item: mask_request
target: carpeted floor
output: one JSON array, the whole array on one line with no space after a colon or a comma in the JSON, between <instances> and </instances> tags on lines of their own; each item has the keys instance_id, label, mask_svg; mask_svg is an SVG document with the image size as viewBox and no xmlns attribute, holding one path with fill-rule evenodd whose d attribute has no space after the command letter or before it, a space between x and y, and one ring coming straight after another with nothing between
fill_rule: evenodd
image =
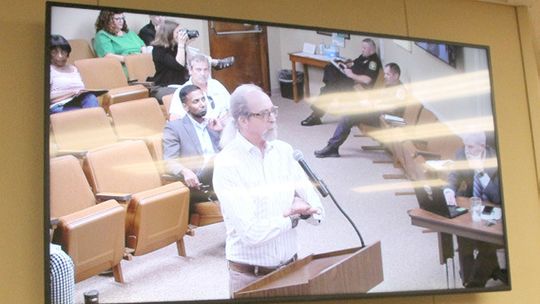
<instances>
[{"instance_id":1,"label":"carpeted floor","mask_svg":"<svg viewBox=\"0 0 540 304\"><path fill-rule=\"evenodd\" d=\"M437 237L436 233L424 233L423 229L411 225L407 210L418 206L414 195L396 196L391 188L387 190L362 192L370 186L407 182L403 180L386 180L381 177L386 173L401 173L389 163L383 164L373 163L373 160L389 160L389 155L381 151L363 151L360 146L378 144L368 137L355 137L359 132L356 128L340 150L341 158L316 159L312 151L324 147L328 138L333 134L337 119L326 115L323 126L303 127L298 123L310 113L308 104L304 101L297 103L281 97L278 91L272 97L275 104L279 106L278 126L280 139L284 140L303 152L306 161L325 182L336 199L356 224L367 244L381 240L383 259L384 281L369 292L406 292L420 290L444 290L448 286L445 266L439 264ZM223 223L197 228L195 236L185 236L187 258L178 256L174 243L160 250L122 262L125 284L115 283L112 277L96 276L76 284L76 302L84 303L83 293L96 288L99 292L100 303L113 303L208 300L228 298L228 272L224 256L225 240L225 231ZM329 198L323 198L327 216L324 222L316 227L305 224L298 225L299 236L300 258L313 253L320 253L359 246L359 240L353 229ZM455 260L455 279L449 270L450 288L462 288Z\"/></svg>"}]
</instances>

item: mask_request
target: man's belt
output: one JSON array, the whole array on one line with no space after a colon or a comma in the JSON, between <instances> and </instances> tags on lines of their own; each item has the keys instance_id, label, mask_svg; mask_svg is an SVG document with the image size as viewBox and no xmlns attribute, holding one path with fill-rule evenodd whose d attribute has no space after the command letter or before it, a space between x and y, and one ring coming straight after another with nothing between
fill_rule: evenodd
<instances>
[{"instance_id":1,"label":"man's belt","mask_svg":"<svg viewBox=\"0 0 540 304\"><path fill-rule=\"evenodd\" d=\"M253 274L257 276L262 275L266 275L297 260L297 253L292 258L278 266L272 267L259 266L240 263L234 262L232 261L228 261L229 267L232 270L242 273L248 273Z\"/></svg>"}]
</instances>

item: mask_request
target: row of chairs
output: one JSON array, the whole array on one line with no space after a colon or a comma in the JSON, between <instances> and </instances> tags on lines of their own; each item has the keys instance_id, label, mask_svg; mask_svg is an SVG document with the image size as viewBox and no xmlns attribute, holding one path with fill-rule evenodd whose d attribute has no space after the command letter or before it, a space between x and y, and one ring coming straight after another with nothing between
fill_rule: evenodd
<instances>
[{"instance_id":1,"label":"row of chairs","mask_svg":"<svg viewBox=\"0 0 540 304\"><path fill-rule=\"evenodd\" d=\"M155 68L151 54L134 54L125 56L124 68L118 60L111 58L97 58L88 42L83 39L74 39L69 41L72 47L72 51L68 60L76 66L87 89L102 90L108 90L107 93L99 97L101 106L108 112L109 106L116 103L148 97L150 88L154 83L146 81L149 77L153 77L155 73Z\"/></svg>"},{"instance_id":2,"label":"row of chairs","mask_svg":"<svg viewBox=\"0 0 540 304\"><path fill-rule=\"evenodd\" d=\"M145 98L112 105L109 112L110 118L101 107L83 109L54 114L50 116L51 135L50 156L69 154L76 155L83 160L88 151L126 140L140 140L144 141L158 171L161 175L166 176L166 172L163 159L162 134L166 121L156 98ZM197 205L190 218L190 223L195 226L202 226L222 221L222 217L218 206L211 202L202 202Z\"/></svg>"},{"instance_id":3,"label":"row of chairs","mask_svg":"<svg viewBox=\"0 0 540 304\"><path fill-rule=\"evenodd\" d=\"M101 107L76 110L51 115L51 159L50 164L51 218L60 218L60 224L53 238L54 242L61 244L76 264L77 282L111 267L117 281L123 281L119 261L124 254L124 247L133 248L133 255L140 255L177 241L179 255L186 255L182 240L177 237L185 234L188 221L193 225L200 226L221 222L223 218L216 202L200 202L189 215L189 189L180 182L171 182L171 178L165 178L162 155L162 132L166 120L155 98L146 98L112 105L109 110L110 118ZM183 193L167 203L150 203L146 196L164 197L179 190ZM95 237L103 227L114 230L116 237L110 236L105 240ZM183 219L175 225L168 225L160 217L167 218L175 214ZM124 206L128 216L118 216L119 200L125 200ZM87 182L81 182L81 176L86 176ZM163 226L152 222L162 222ZM148 240L156 236L158 240ZM121 232L118 226L125 227ZM182 207L176 204L182 201ZM90 224L95 221L100 224ZM82 174L81 163L84 170Z\"/></svg>"},{"instance_id":4,"label":"row of chairs","mask_svg":"<svg viewBox=\"0 0 540 304\"><path fill-rule=\"evenodd\" d=\"M401 121L397 122L395 120L389 119L383 114L380 118L380 128L371 128L365 134L371 137L381 143L381 147L390 153L395 167L402 167L404 175L385 175L385 178L407 178L410 180L422 180L432 177L426 165L426 161L430 160L453 159L457 150L463 146L462 139L451 130L447 125L440 121L436 115L419 101L413 98L408 98L405 102L405 107ZM362 147L368 149L370 147Z\"/></svg>"},{"instance_id":5,"label":"row of chairs","mask_svg":"<svg viewBox=\"0 0 540 304\"><path fill-rule=\"evenodd\" d=\"M144 54L134 54L125 56L125 63L128 73L128 77L129 81L136 81L143 82L149 77L153 77L155 73L155 68L152 57L150 53ZM85 39L70 39L69 42L72 50L68 59L68 63L73 64L78 60L96 58L96 55L89 41Z\"/></svg>"},{"instance_id":6,"label":"row of chairs","mask_svg":"<svg viewBox=\"0 0 540 304\"><path fill-rule=\"evenodd\" d=\"M63 249L73 260L77 282L112 268L115 280L119 282L124 282L120 262L123 257L139 256L161 248L173 243L177 244L178 255L186 256L183 238L188 231L189 190L182 182L163 183L144 142L138 140L121 142L89 151L83 161L82 168L80 160L71 155L50 158L50 210L51 220L58 223L51 240L61 245Z\"/></svg>"}]
</instances>

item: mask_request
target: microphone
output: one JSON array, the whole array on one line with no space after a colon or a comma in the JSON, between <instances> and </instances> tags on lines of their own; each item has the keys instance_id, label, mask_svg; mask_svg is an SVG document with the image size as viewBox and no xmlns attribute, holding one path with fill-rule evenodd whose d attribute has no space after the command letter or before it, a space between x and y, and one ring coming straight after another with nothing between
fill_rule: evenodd
<instances>
[{"instance_id":1,"label":"microphone","mask_svg":"<svg viewBox=\"0 0 540 304\"><path fill-rule=\"evenodd\" d=\"M300 165L310 180L314 185L323 197L329 196L329 192L326 186L323 181L319 179L317 175L313 172L307 164L304 159L303 153L299 150L295 150L293 153L293 157Z\"/></svg>"},{"instance_id":2,"label":"microphone","mask_svg":"<svg viewBox=\"0 0 540 304\"><path fill-rule=\"evenodd\" d=\"M310 168L305 161L303 157L303 153L296 149L293 153L293 158L298 162L309 178L310 180L316 187L323 197L330 196L335 205L348 221L354 229L356 233L359 238L361 244L361 248L365 247L364 241L360 232L350 217L346 213L338 203L334 197L330 192L324 182L320 179L317 176Z\"/></svg>"}]
</instances>

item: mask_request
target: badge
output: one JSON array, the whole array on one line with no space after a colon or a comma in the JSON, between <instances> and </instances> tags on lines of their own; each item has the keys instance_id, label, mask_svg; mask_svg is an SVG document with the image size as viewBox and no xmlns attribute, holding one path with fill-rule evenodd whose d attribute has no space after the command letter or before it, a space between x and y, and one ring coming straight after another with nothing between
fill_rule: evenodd
<instances>
[{"instance_id":1,"label":"badge","mask_svg":"<svg viewBox=\"0 0 540 304\"><path fill-rule=\"evenodd\" d=\"M377 63L374 61L370 61L369 64L369 69L375 71L377 68Z\"/></svg>"}]
</instances>

